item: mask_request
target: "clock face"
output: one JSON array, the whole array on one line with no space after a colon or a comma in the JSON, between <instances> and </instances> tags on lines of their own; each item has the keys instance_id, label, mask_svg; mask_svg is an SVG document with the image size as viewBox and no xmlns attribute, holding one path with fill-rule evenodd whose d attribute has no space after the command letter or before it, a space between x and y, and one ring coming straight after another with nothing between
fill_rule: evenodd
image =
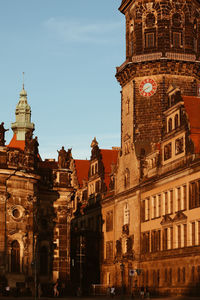
<instances>
[{"instance_id":1,"label":"clock face","mask_svg":"<svg viewBox=\"0 0 200 300\"><path fill-rule=\"evenodd\" d=\"M139 89L141 95L145 97L149 97L153 95L156 92L157 88L157 84L153 79L149 78L146 78L148 79L144 79L140 84Z\"/></svg>"}]
</instances>

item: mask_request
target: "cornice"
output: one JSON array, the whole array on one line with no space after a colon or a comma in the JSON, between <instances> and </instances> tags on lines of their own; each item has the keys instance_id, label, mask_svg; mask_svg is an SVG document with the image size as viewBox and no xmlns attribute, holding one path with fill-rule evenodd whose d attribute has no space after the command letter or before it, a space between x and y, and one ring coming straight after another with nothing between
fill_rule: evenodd
<instances>
[{"instance_id":1,"label":"cornice","mask_svg":"<svg viewBox=\"0 0 200 300\"><path fill-rule=\"evenodd\" d=\"M123 86L127 84L127 83L135 77L151 76L160 75L173 75L192 76L196 78L196 79L200 79L200 65L198 61L190 62L192 61L181 61L163 58L158 60L145 62L137 62L127 63L119 72L117 68L117 70L116 77L122 87Z\"/></svg>"},{"instance_id":2,"label":"cornice","mask_svg":"<svg viewBox=\"0 0 200 300\"><path fill-rule=\"evenodd\" d=\"M128 6L133 0L122 0L122 2L119 8L119 11L124 14L125 14L125 11Z\"/></svg>"}]
</instances>

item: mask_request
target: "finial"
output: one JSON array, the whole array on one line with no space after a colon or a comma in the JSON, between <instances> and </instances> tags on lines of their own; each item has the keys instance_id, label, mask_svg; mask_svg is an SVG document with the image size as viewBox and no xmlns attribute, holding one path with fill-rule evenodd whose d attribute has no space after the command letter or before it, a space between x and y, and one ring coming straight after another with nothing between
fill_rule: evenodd
<instances>
[{"instance_id":1,"label":"finial","mask_svg":"<svg viewBox=\"0 0 200 300\"><path fill-rule=\"evenodd\" d=\"M23 90L24 88L24 71L23 73Z\"/></svg>"}]
</instances>

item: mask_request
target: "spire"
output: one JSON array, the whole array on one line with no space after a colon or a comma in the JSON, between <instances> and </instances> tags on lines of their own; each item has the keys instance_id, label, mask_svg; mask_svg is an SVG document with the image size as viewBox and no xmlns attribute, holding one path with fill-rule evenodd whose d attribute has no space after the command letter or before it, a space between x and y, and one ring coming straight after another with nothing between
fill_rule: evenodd
<instances>
[{"instance_id":1,"label":"spire","mask_svg":"<svg viewBox=\"0 0 200 300\"><path fill-rule=\"evenodd\" d=\"M16 135L16 139L19 140L25 140L25 133L28 131L34 131L34 123L31 123L31 109L27 101L27 93L24 88L24 71L23 73L23 82L22 89L20 93L20 96L19 101L16 107L15 113L16 119L15 123L13 123L12 122L11 127L13 131Z\"/></svg>"}]
</instances>

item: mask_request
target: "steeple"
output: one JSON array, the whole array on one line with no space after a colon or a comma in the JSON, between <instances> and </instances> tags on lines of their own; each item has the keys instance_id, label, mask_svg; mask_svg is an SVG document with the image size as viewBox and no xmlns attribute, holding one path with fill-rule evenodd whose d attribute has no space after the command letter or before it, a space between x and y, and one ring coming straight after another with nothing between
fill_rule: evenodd
<instances>
[{"instance_id":1,"label":"steeple","mask_svg":"<svg viewBox=\"0 0 200 300\"><path fill-rule=\"evenodd\" d=\"M25 133L30 130L33 131L34 131L35 125L34 127L34 123L31 123L31 109L27 101L27 93L24 88L24 79L23 81L23 85L22 89L20 93L20 96L18 104L17 104L15 112L16 120L15 122L11 124L11 127L13 131L16 135L16 139L19 140L25 140Z\"/></svg>"}]
</instances>

